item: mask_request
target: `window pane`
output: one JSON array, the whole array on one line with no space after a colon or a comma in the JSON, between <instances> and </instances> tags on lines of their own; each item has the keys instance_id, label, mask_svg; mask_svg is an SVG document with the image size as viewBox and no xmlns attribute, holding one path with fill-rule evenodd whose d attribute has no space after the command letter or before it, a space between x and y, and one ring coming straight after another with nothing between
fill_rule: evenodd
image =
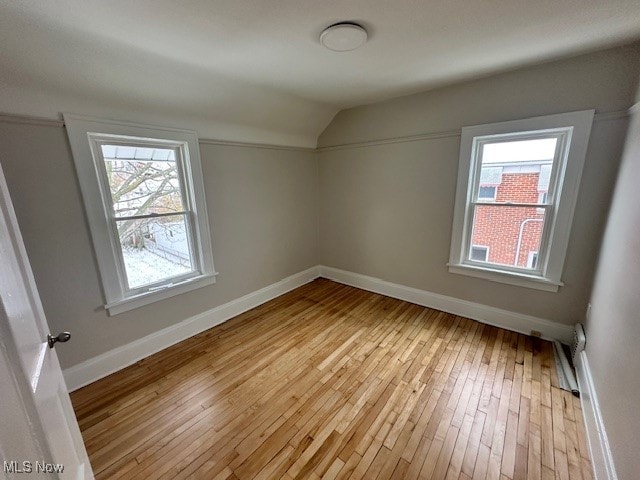
<instances>
[{"instance_id":1,"label":"window pane","mask_svg":"<svg viewBox=\"0 0 640 480\"><path fill-rule=\"evenodd\" d=\"M478 199L486 201L492 198L482 196L487 187L496 187L495 201L499 203L511 202L516 203L537 203L540 191L548 191L551 168L553 163L557 138L544 138L542 139L490 143L482 145L482 160L478 182Z\"/></svg>"},{"instance_id":2,"label":"window pane","mask_svg":"<svg viewBox=\"0 0 640 480\"><path fill-rule=\"evenodd\" d=\"M471 245L482 245L488 247L488 257L486 261L492 264L512 266L523 268L535 269L537 264L529 262L530 252L539 252L545 215L544 209L538 209L533 207L496 206L478 205L475 210ZM473 249L468 254L473 261Z\"/></svg>"},{"instance_id":3,"label":"window pane","mask_svg":"<svg viewBox=\"0 0 640 480\"><path fill-rule=\"evenodd\" d=\"M499 142L485 143L483 147L483 163L497 165L507 163L524 163L532 161L547 160L553 159L555 153L557 138L554 137L550 138L543 138L528 140L507 141Z\"/></svg>"},{"instance_id":4,"label":"window pane","mask_svg":"<svg viewBox=\"0 0 640 480\"><path fill-rule=\"evenodd\" d=\"M167 213L184 211L177 168L175 151L171 149L145 148L129 146L102 145L103 156L116 217L143 215L155 213Z\"/></svg>"},{"instance_id":5,"label":"window pane","mask_svg":"<svg viewBox=\"0 0 640 480\"><path fill-rule=\"evenodd\" d=\"M122 220L117 222L118 232L124 260L128 283L130 289L136 288L170 278L186 274L194 270L189 245L189 237L184 215L173 215L168 217L134 220Z\"/></svg>"},{"instance_id":6,"label":"window pane","mask_svg":"<svg viewBox=\"0 0 640 480\"><path fill-rule=\"evenodd\" d=\"M490 187L485 186L481 186L479 187L478 198L480 200L492 200L495 198L496 192L497 187L494 186Z\"/></svg>"}]
</instances>

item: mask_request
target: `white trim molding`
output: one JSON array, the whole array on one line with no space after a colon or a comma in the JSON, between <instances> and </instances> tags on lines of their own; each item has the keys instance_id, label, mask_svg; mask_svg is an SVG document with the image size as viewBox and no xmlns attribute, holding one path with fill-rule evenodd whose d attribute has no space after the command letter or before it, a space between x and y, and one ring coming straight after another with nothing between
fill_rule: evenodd
<instances>
[{"instance_id":1,"label":"white trim molding","mask_svg":"<svg viewBox=\"0 0 640 480\"><path fill-rule=\"evenodd\" d=\"M605 429L596 392L585 349L579 355L575 365L580 393L580 397L587 438L589 446L592 466L595 480L614 480L618 479L608 438Z\"/></svg>"},{"instance_id":2,"label":"white trim molding","mask_svg":"<svg viewBox=\"0 0 640 480\"><path fill-rule=\"evenodd\" d=\"M376 278L325 266L315 266L266 287L184 320L176 324L68 368L63 371L69 391L73 391L133 364L138 361L228 320L320 277L340 283L479 321L483 323L529 335L532 330L539 331L544 339L555 339L569 343L573 336L573 327L553 322L545 319L501 309L397 284Z\"/></svg>"},{"instance_id":3,"label":"white trim molding","mask_svg":"<svg viewBox=\"0 0 640 480\"><path fill-rule=\"evenodd\" d=\"M562 284L561 279L582 172L595 110L579 111L503 122L463 127L462 131L449 263L449 272L477 277L497 282L556 292ZM551 166L548 185L548 200L543 203L518 203L514 201L487 202L479 198L481 171L485 163L485 151L492 146L518 141L548 141L554 140L553 153L543 154L545 158L536 160L536 164L549 162ZM482 208L504 208L527 208L535 206L537 211L544 209L544 215L530 217L520 221L520 236L526 222L541 222L541 231L536 269L519 266L520 239L516 251L516 261L509 265L472 260L469 247L473 244L477 209ZM495 162L486 157L491 166L508 165L501 158L494 158Z\"/></svg>"},{"instance_id":4,"label":"white trim molding","mask_svg":"<svg viewBox=\"0 0 640 480\"><path fill-rule=\"evenodd\" d=\"M460 137L462 131L458 130L423 133L414 135L368 140L366 141L340 144L330 145L318 147L316 150L320 152L360 148L377 146L382 145L432 140L455 137Z\"/></svg>"},{"instance_id":5,"label":"white trim molding","mask_svg":"<svg viewBox=\"0 0 640 480\"><path fill-rule=\"evenodd\" d=\"M208 217L206 197L197 135L195 131L143 125L65 113L64 119L89 226L106 302L105 308L111 316L166 298L215 283L216 278L211 241L211 224ZM180 211L170 212L183 222L188 254L188 268L159 280L148 278L140 284L131 284L125 256L126 250L118 230L118 221L127 219L117 214L118 204L113 200L111 180L106 166L109 162L103 151L110 146L115 153L117 145L134 148L155 149L166 152L165 160L172 161L174 175L170 181L178 191L181 199ZM158 214L151 209L146 211L133 210L127 212L133 222ZM158 188L156 184L148 188Z\"/></svg>"},{"instance_id":6,"label":"white trim molding","mask_svg":"<svg viewBox=\"0 0 640 480\"><path fill-rule=\"evenodd\" d=\"M541 332L543 338L569 343L573 337L573 326L561 324L545 319L501 309L427 291L392 283L381 279L325 266L320 266L320 276L337 282L442 311L479 321L483 323L528 335L533 331Z\"/></svg>"},{"instance_id":7,"label":"white trim molding","mask_svg":"<svg viewBox=\"0 0 640 480\"><path fill-rule=\"evenodd\" d=\"M297 146L236 141L215 139L199 138L199 145L206 145L234 146L238 147L296 151L309 152L316 152L318 148L310 147L301 147ZM66 126L64 120L55 119L35 116L7 113L0 112L0 123L24 124L64 128Z\"/></svg>"},{"instance_id":8,"label":"white trim molding","mask_svg":"<svg viewBox=\"0 0 640 480\"><path fill-rule=\"evenodd\" d=\"M429 132L413 135L367 140L358 142L321 146L315 148L276 144L256 143L238 141L215 139L199 138L199 144L206 145L236 146L240 147L311 152L319 152L358 148L399 143L441 139L445 138L458 137L462 134L460 129L440 132ZM50 118L0 112L0 123L28 124L58 127L65 127L64 121ZM623 110L595 113L594 122L624 119L640 106L640 102L633 105L628 110Z\"/></svg>"},{"instance_id":9,"label":"white trim molding","mask_svg":"<svg viewBox=\"0 0 640 480\"><path fill-rule=\"evenodd\" d=\"M73 391L133 364L140 360L215 326L223 323L232 318L316 279L319 275L319 267L312 267L261 289L184 320L176 324L122 346L109 351L66 369L63 372L68 390Z\"/></svg>"},{"instance_id":10,"label":"white trim molding","mask_svg":"<svg viewBox=\"0 0 640 480\"><path fill-rule=\"evenodd\" d=\"M421 141L435 140L444 138L461 137L461 129L438 132L430 132L413 135L376 139L372 139L358 142L339 144L334 144L317 147L316 151L320 152L368 147L391 144ZM594 122L617 120L624 119L632 113L634 108L638 108L639 102L630 107L628 110L622 110L596 113L594 117Z\"/></svg>"},{"instance_id":11,"label":"white trim molding","mask_svg":"<svg viewBox=\"0 0 640 480\"><path fill-rule=\"evenodd\" d=\"M249 148L280 150L289 151L310 152L312 153L316 151L316 148L310 147L303 147L282 145L274 144L256 143L237 141L232 141L213 139L199 138L199 145L206 145L225 146Z\"/></svg>"},{"instance_id":12,"label":"white trim molding","mask_svg":"<svg viewBox=\"0 0 640 480\"><path fill-rule=\"evenodd\" d=\"M64 127L64 121L62 120L52 119L43 117L31 116L7 113L0 113L0 123L24 124L33 125L45 126L58 127Z\"/></svg>"}]
</instances>

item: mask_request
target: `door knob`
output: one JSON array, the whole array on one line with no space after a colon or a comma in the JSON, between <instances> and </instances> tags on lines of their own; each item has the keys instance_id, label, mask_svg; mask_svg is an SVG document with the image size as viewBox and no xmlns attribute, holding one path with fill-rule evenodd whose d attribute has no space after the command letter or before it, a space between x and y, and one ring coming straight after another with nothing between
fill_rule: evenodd
<instances>
[{"instance_id":1,"label":"door knob","mask_svg":"<svg viewBox=\"0 0 640 480\"><path fill-rule=\"evenodd\" d=\"M61 332L55 337L50 334L48 334L47 339L48 344L50 348L54 348L55 344L55 343L59 342L63 343L69 341L71 337L71 333L69 332Z\"/></svg>"}]
</instances>

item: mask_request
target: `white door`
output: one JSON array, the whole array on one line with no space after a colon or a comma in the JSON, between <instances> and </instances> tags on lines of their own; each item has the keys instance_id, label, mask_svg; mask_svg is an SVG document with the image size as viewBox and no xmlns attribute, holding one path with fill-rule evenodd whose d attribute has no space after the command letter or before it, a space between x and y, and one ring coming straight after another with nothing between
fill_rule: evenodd
<instances>
[{"instance_id":1,"label":"white door","mask_svg":"<svg viewBox=\"0 0 640 480\"><path fill-rule=\"evenodd\" d=\"M0 165L0 365L0 458L3 475L8 478L24 478L26 472L37 473L43 470L49 472L40 474L43 478L78 479L93 479L93 475L54 348L50 348L47 341L49 330L18 226L3 172ZM56 348L65 348L64 344L58 343Z\"/></svg>"}]
</instances>

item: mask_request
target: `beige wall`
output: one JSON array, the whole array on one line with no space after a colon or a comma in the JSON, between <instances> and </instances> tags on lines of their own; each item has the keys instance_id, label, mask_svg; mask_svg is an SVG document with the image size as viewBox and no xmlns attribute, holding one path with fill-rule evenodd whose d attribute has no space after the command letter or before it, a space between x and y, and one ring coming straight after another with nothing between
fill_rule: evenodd
<instances>
[{"instance_id":1,"label":"beige wall","mask_svg":"<svg viewBox=\"0 0 640 480\"><path fill-rule=\"evenodd\" d=\"M49 322L54 331L70 330L73 334L72 344L57 349L63 367L68 367L273 283L317 264L317 164L313 151L267 149L201 144L202 164L211 226L215 267L220 274L216 284L121 314L109 317L101 307L104 301L65 128L47 126L0 123L0 161L5 173L27 250Z\"/></svg>"},{"instance_id":2,"label":"beige wall","mask_svg":"<svg viewBox=\"0 0 640 480\"><path fill-rule=\"evenodd\" d=\"M587 341L586 352L619 479L638 478L640 470L640 458L637 453L640 440L640 416L638 410L640 395L640 197L639 191L640 172L640 104L636 104L635 112L630 127L600 256L591 302L592 308L586 324Z\"/></svg>"},{"instance_id":3,"label":"beige wall","mask_svg":"<svg viewBox=\"0 0 640 480\"><path fill-rule=\"evenodd\" d=\"M104 311L100 283L65 130L54 126L0 123L0 155L45 309L54 331L69 330L74 334L73 345L58 351L65 368L135 340L320 263L451 296L571 324L582 316L588 296L593 268L626 129L626 119L617 117L595 122L564 274L565 287L557 294L514 287L448 273L445 264L448 257L457 168L459 138L454 134L442 138L319 152L203 144L201 149L216 268L220 273L217 284L109 318ZM601 113L626 109L633 99L639 50L637 45L537 67L341 112L318 140L322 146L457 129L465 125L594 107Z\"/></svg>"},{"instance_id":4,"label":"beige wall","mask_svg":"<svg viewBox=\"0 0 640 480\"><path fill-rule=\"evenodd\" d=\"M327 127L318 139L318 147L444 131L459 130L461 126L495 122L575 110L585 108L594 108L600 112L624 110L633 103L637 76L637 67L640 57L640 43L632 45L511 72L435 90L341 111Z\"/></svg>"},{"instance_id":5,"label":"beige wall","mask_svg":"<svg viewBox=\"0 0 640 480\"><path fill-rule=\"evenodd\" d=\"M320 259L322 264L441 294L568 324L574 323L583 316L587 302L596 258L628 121L619 115L613 118L601 115L594 123L563 275L564 287L557 293L532 290L449 273L446 266L449 254L460 139L454 134L439 138L336 149L322 148L319 159L320 181ZM591 108L601 113L625 110L633 103L640 47L635 45L500 75L464 84L340 112L321 136L318 144L322 147L437 132L458 131L462 126Z\"/></svg>"}]
</instances>

